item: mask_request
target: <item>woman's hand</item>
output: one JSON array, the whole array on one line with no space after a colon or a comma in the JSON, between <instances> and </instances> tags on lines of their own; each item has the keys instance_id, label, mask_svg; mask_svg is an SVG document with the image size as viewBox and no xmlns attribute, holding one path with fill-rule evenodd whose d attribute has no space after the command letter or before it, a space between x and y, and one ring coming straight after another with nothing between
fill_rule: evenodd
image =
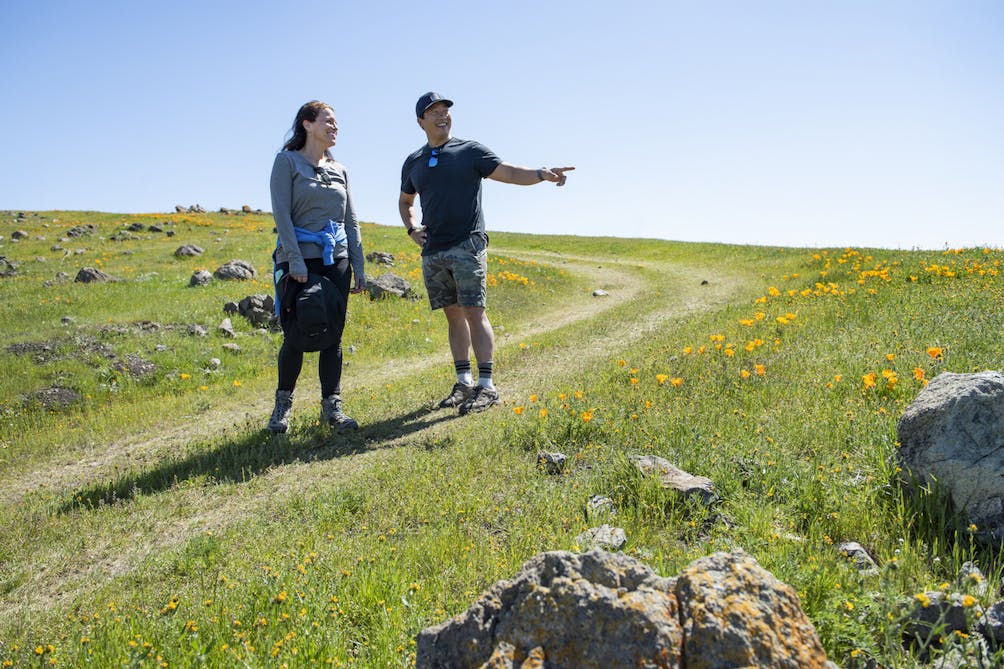
<instances>
[{"instance_id":1,"label":"woman's hand","mask_svg":"<svg viewBox=\"0 0 1004 669\"><path fill-rule=\"evenodd\" d=\"M356 276L354 279L354 287L350 291L350 293L355 294L361 293L365 290L366 286L364 279L360 277Z\"/></svg>"},{"instance_id":2,"label":"woman's hand","mask_svg":"<svg viewBox=\"0 0 1004 669\"><path fill-rule=\"evenodd\" d=\"M306 283L309 277L305 274L301 275L297 274L289 274L290 278L300 283Z\"/></svg>"}]
</instances>

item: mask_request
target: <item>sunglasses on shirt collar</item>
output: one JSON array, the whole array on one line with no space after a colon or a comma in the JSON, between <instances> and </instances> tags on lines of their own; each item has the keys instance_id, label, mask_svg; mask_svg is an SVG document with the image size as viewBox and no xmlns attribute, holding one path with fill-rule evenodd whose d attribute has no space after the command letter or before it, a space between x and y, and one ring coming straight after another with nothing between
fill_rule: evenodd
<instances>
[{"instance_id":1,"label":"sunglasses on shirt collar","mask_svg":"<svg viewBox=\"0 0 1004 669\"><path fill-rule=\"evenodd\" d=\"M432 168L436 167L438 164L438 157L441 149L439 148L432 149L428 164L429 167Z\"/></svg>"},{"instance_id":2,"label":"sunglasses on shirt collar","mask_svg":"<svg viewBox=\"0 0 1004 669\"><path fill-rule=\"evenodd\" d=\"M331 185L332 183L331 177L328 174L324 168L315 166L313 169L315 174L322 183L326 185Z\"/></svg>"}]
</instances>

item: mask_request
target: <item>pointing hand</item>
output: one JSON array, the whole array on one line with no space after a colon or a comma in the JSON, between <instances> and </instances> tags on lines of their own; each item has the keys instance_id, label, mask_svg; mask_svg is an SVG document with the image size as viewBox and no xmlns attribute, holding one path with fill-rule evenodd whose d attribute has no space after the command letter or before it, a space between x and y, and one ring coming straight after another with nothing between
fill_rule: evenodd
<instances>
[{"instance_id":1,"label":"pointing hand","mask_svg":"<svg viewBox=\"0 0 1004 669\"><path fill-rule=\"evenodd\" d=\"M558 187L562 186L566 183L567 177L565 172L574 170L575 167L557 167L553 168L545 168L541 170L541 174L544 179L548 181L555 182Z\"/></svg>"}]
</instances>

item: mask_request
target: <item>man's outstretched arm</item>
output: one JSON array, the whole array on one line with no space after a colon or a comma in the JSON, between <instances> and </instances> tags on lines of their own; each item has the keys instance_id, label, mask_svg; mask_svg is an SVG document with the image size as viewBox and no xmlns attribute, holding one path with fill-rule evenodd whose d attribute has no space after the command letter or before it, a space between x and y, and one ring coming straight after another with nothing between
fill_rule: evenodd
<instances>
[{"instance_id":1,"label":"man's outstretched arm","mask_svg":"<svg viewBox=\"0 0 1004 669\"><path fill-rule=\"evenodd\" d=\"M567 177L565 173L575 169L574 167L534 168L519 167L503 162L487 177L491 179L504 183L519 185L534 185L543 181L550 181L561 187L565 184Z\"/></svg>"}]
</instances>

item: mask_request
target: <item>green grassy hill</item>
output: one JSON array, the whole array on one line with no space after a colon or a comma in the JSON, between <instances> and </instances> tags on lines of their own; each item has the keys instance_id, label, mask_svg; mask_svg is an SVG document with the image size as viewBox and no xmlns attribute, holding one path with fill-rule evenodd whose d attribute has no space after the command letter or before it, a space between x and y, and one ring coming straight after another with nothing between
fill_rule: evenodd
<instances>
[{"instance_id":1,"label":"green grassy hill","mask_svg":"<svg viewBox=\"0 0 1004 669\"><path fill-rule=\"evenodd\" d=\"M497 335L496 378L503 406L468 418L430 407L454 382L443 317L424 302L418 251L397 226L363 225L364 250L394 253L394 268L366 264L369 273L393 272L413 282L423 300L350 298L343 396L361 431L336 437L319 426L316 354L308 354L297 390L291 433L278 439L265 433L281 336L232 317L237 338L218 333L224 303L271 290L272 218L259 215L34 212L0 221L0 387L0 660L4 666L310 666L410 667L416 632L465 610L480 592L541 551L576 548L575 537L592 525L584 506L594 493L612 497L631 553L667 576L709 552L742 548L797 591L832 660L846 666L913 667L893 631L901 600L953 580L964 560L976 561L998 591L1000 564L971 540L973 529L904 496L894 484L897 418L928 380L943 371L966 372L1004 367L1004 342L999 335L1004 251L989 249L918 252L859 249L818 250L492 233L489 310ZM723 501L711 509L681 502L632 470L627 457L653 453L715 482ZM190 275L235 258L253 262L259 279L188 287ZM877 558L881 573L863 577L836 549L842 541L858 541ZM560 476L544 475L535 465L540 450L565 452L570 462ZM72 281L82 266L100 269L118 281L85 284ZM206 251L197 257L174 257L181 244L196 244Z\"/></svg>"}]
</instances>

